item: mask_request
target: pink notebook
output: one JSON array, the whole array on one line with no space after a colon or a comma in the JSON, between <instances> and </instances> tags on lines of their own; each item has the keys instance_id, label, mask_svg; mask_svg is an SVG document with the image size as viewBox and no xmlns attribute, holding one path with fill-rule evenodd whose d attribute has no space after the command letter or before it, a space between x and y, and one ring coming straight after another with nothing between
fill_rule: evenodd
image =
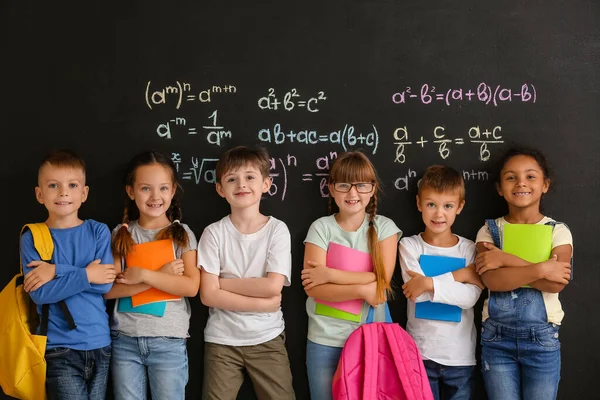
<instances>
[{"instance_id":1,"label":"pink notebook","mask_svg":"<svg viewBox=\"0 0 600 400\"><path fill-rule=\"evenodd\" d=\"M326 261L327 267L352 272L373 272L373 266L370 254L332 242L328 246ZM358 299L340 302L331 302L315 299L316 302L322 304L353 314L360 314L362 309L363 300Z\"/></svg>"}]
</instances>

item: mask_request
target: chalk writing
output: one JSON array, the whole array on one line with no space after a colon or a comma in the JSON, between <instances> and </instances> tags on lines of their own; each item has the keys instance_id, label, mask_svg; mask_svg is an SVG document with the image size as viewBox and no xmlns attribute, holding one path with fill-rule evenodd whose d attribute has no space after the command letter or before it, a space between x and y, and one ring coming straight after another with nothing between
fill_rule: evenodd
<instances>
[{"instance_id":1,"label":"chalk writing","mask_svg":"<svg viewBox=\"0 0 600 400\"><path fill-rule=\"evenodd\" d=\"M497 106L500 104L516 101L536 103L537 99L537 91L533 84L523 83L521 87L516 89L505 87L501 85L491 86L484 82L481 82L474 91L472 88L457 88L441 89L432 85L424 84L417 90L408 85L404 90L396 92L392 95L392 102L395 104L407 104L408 102L415 101L427 105L439 102L449 106L454 103L462 103L479 102L484 104Z\"/></svg>"},{"instance_id":2,"label":"chalk writing","mask_svg":"<svg viewBox=\"0 0 600 400\"><path fill-rule=\"evenodd\" d=\"M219 146L224 144L225 139L232 139L232 133L230 130L226 130L222 125L217 123L218 111L216 110L206 119L210 120L210 123L202 126L206 135L205 137L208 144ZM158 136L165 139L172 139L172 132L174 127L182 127L186 130L188 135L197 135L198 133L196 127L189 126L186 118L181 117L177 117L165 122L159 124L156 130Z\"/></svg>"},{"instance_id":3,"label":"chalk writing","mask_svg":"<svg viewBox=\"0 0 600 400\"><path fill-rule=\"evenodd\" d=\"M303 108L312 113L319 111L318 105L320 101L324 101L328 98L325 95L324 91L320 91L314 96L307 99L302 99L296 88L292 89L285 94L282 101L277 98L274 88L268 88L268 95L261 97L258 101L258 107L262 110L269 110L276 111L282 109L286 111Z\"/></svg>"},{"instance_id":4,"label":"chalk writing","mask_svg":"<svg viewBox=\"0 0 600 400\"><path fill-rule=\"evenodd\" d=\"M273 143L278 145L286 143L295 143L315 145L321 143L340 144L345 152L356 146L371 148L372 154L376 154L379 143L379 136L376 127L372 125L372 130L365 132L356 132L354 126L345 124L343 129L335 130L328 133L322 133L314 129L282 131L280 123L276 123L272 129L268 128L260 129L257 136L260 141L268 143Z\"/></svg>"},{"instance_id":5,"label":"chalk writing","mask_svg":"<svg viewBox=\"0 0 600 400\"><path fill-rule=\"evenodd\" d=\"M175 85L162 87L155 89L151 88L151 81L148 81L146 86L145 95L145 101L148 108L153 109L153 106L165 105L169 102L175 102L175 108L179 109L184 101L191 102L210 103L214 95L221 94L232 94L237 92L237 88L232 85L215 85L203 88L195 92L192 88L192 85L188 82L175 81Z\"/></svg>"},{"instance_id":6,"label":"chalk writing","mask_svg":"<svg viewBox=\"0 0 600 400\"><path fill-rule=\"evenodd\" d=\"M393 134L394 142L396 146L396 152L393 162L403 164L406 162L406 146L410 145L414 145L423 149L429 142L437 146L437 151L440 157L444 160L450 156L451 152L450 144L459 146L465 143L464 138L459 137L451 138L445 133L446 129L444 126L437 126L433 128L433 140L427 140L421 135L418 140L414 141L409 140L409 132L408 127L404 126L396 129ZM505 142L500 133L502 129L501 126L496 126L491 129L485 129L478 126L469 127L468 133L469 143L479 144L479 159L484 162L489 160L491 153L488 147L491 144L500 144Z\"/></svg>"}]
</instances>

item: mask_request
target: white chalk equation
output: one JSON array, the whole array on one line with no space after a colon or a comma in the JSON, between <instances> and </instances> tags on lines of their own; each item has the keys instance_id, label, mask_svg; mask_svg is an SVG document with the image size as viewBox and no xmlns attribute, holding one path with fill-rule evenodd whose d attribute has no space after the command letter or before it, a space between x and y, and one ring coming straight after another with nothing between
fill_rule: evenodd
<instances>
[{"instance_id":1,"label":"white chalk equation","mask_svg":"<svg viewBox=\"0 0 600 400\"><path fill-rule=\"evenodd\" d=\"M181 153L171 153L171 159L175 164L178 173L182 182L191 182L197 185L202 183L209 184L214 184L217 182L216 169L218 158L204 158L195 156L191 156L188 163L184 163ZM270 158L270 176L272 180L272 184L268 192L268 196L280 198L284 202L288 186L288 169L291 167L297 167L297 160L295 156L289 154L283 158L274 157Z\"/></svg>"},{"instance_id":2,"label":"white chalk equation","mask_svg":"<svg viewBox=\"0 0 600 400\"><path fill-rule=\"evenodd\" d=\"M403 90L395 92L391 97L393 104L405 104L416 102L427 105L431 104L440 103L450 106L451 104L458 103L462 104L478 102L487 105L499 106L499 105L516 101L523 103L537 103L537 91L534 84L524 83L519 87L515 88L505 87L501 85L491 86L484 82L480 82L476 89L468 88L440 88L426 83L417 88L408 86Z\"/></svg>"},{"instance_id":3,"label":"white chalk equation","mask_svg":"<svg viewBox=\"0 0 600 400\"><path fill-rule=\"evenodd\" d=\"M437 146L437 151L440 157L444 160L451 155L451 145L460 146L465 144L465 139L462 137L456 137L452 138L447 135L445 126L435 126L432 132L433 137L428 140L423 136L413 136L409 133L409 129L405 126L397 128L393 133L394 143L396 150L394 158L395 163L404 164L407 160L406 152L408 146L412 146L423 149L427 146ZM495 126L490 129L477 126L473 126L468 129L467 135L469 139L468 142L479 145L479 160L484 162L489 160L491 153L488 146L491 145L505 143L501 134L502 126ZM410 140L412 136L417 140Z\"/></svg>"},{"instance_id":4,"label":"white chalk equation","mask_svg":"<svg viewBox=\"0 0 600 400\"><path fill-rule=\"evenodd\" d=\"M314 165L306 161L305 165L311 171L302 173L299 175L294 172L298 167L298 158L294 155L288 154L282 157L270 157L270 170L269 174L272 180L272 184L267 194L268 196L277 198L283 201L285 200L289 189L289 183L291 179L309 183L313 181L318 182L317 190L321 197L327 197L329 193L327 189L328 175L331 163L337 156L337 152L333 151L323 156L315 158ZM180 152L171 153L171 159L176 166L178 175L182 182L189 182L196 185L203 184L214 184L217 182L216 177L216 166L219 158L213 158L193 156L189 157L186 162ZM291 177L289 173L294 173Z\"/></svg>"},{"instance_id":5,"label":"white chalk equation","mask_svg":"<svg viewBox=\"0 0 600 400\"><path fill-rule=\"evenodd\" d=\"M175 108L179 110L184 102L188 102L211 103L214 97L220 95L228 95L235 94L237 90L236 86L227 84L223 85L217 85L205 86L198 90L193 89L191 83L187 82L175 81L175 85L161 86L154 88L152 86L152 81L148 80L145 90L145 102L148 108L152 110L156 107L174 103Z\"/></svg>"},{"instance_id":6,"label":"white chalk equation","mask_svg":"<svg viewBox=\"0 0 600 400\"><path fill-rule=\"evenodd\" d=\"M375 155L379 145L379 137L377 129L375 125L371 125L366 131L358 131L353 125L345 124L343 128L336 130L323 132L316 129L282 130L282 125L279 123L275 123L272 128L266 128L260 129L257 135L259 140L262 142L279 145L288 143L293 144L295 143L309 145L316 145L322 143L326 143L335 144L341 146L344 151L348 151L357 146L363 148L367 148Z\"/></svg>"},{"instance_id":7,"label":"white chalk equation","mask_svg":"<svg viewBox=\"0 0 600 400\"><path fill-rule=\"evenodd\" d=\"M296 88L293 88L289 91L285 93L282 100L276 95L274 88L269 88L266 96L259 98L258 103L259 109L264 110L276 111L279 110L291 111L295 109L304 109L309 112L314 113L319 111L319 103L327 100L327 98L324 91L320 91L311 97L302 97Z\"/></svg>"},{"instance_id":8,"label":"white chalk equation","mask_svg":"<svg viewBox=\"0 0 600 400\"><path fill-rule=\"evenodd\" d=\"M176 117L158 124L156 130L156 134L160 137L166 139L172 139L174 133L181 133L189 135L204 135L206 142L212 145L221 146L226 143L226 141L232 138L232 132L218 122L218 110L216 110L208 117L209 123L201 125L202 131L199 132L197 126L192 126L186 118L182 117Z\"/></svg>"},{"instance_id":9,"label":"white chalk equation","mask_svg":"<svg viewBox=\"0 0 600 400\"><path fill-rule=\"evenodd\" d=\"M327 198L329 194L329 173L331 165L338 155L337 151L332 151L300 164L297 156L289 154L279 157L270 157L270 174L272 184L266 196L280 200L285 201L288 196L292 181L299 182L311 192L315 193L315 197ZM180 153L172 153L171 158L176 166L178 175L183 183L189 182L196 185L205 184L215 185L216 181L216 166L219 158L212 158L192 156L185 161ZM416 170L409 168L404 174L396 175L392 182L395 189L399 191L416 191L418 178ZM465 181L489 181L489 173L484 170L460 170ZM305 193L294 193L294 196L301 196ZM292 185L296 190L300 185Z\"/></svg>"}]
</instances>

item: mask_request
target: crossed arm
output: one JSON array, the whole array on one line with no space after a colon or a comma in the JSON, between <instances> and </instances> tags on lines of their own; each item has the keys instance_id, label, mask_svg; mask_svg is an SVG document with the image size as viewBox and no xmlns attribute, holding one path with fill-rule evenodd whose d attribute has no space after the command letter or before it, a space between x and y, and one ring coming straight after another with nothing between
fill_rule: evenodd
<instances>
[{"instance_id":1,"label":"crossed arm","mask_svg":"<svg viewBox=\"0 0 600 400\"><path fill-rule=\"evenodd\" d=\"M104 297L108 299L127 297L137 294L152 287L177 296L188 297L194 297L198 292L198 288L200 284L200 273L196 266L197 254L197 250L190 250L183 253L181 259L174 260L164 265L160 269L155 271L133 266L118 274L115 283L112 288ZM118 271L122 269L122 264L120 258L115 259L115 267Z\"/></svg>"},{"instance_id":2,"label":"crossed arm","mask_svg":"<svg viewBox=\"0 0 600 400\"><path fill-rule=\"evenodd\" d=\"M483 287L480 279L475 270L474 263L451 273L444 274L436 277L425 277L421 268L416 251L406 244L401 242L400 245L400 261L404 283L402 287L404 295L411 301L416 302L429 301L446 304L455 305L463 309L468 309L473 307L479 298Z\"/></svg>"},{"instance_id":3,"label":"crossed arm","mask_svg":"<svg viewBox=\"0 0 600 400\"><path fill-rule=\"evenodd\" d=\"M203 304L207 306L235 312L273 312L279 309L281 302L281 291L285 280L285 276L277 273L269 272L266 277L250 278L233 278L229 279L221 278L217 275L209 273L202 267L202 284L200 288L200 297Z\"/></svg>"},{"instance_id":4,"label":"crossed arm","mask_svg":"<svg viewBox=\"0 0 600 400\"><path fill-rule=\"evenodd\" d=\"M311 243L305 243L304 266L302 273L303 286L308 296L326 301L344 301L356 299L361 299L374 306L380 303L377 297L375 274L371 272L350 272L326 267L327 251ZM394 234L379 243L386 275L386 280L390 283L396 264L398 235Z\"/></svg>"},{"instance_id":5,"label":"crossed arm","mask_svg":"<svg viewBox=\"0 0 600 400\"><path fill-rule=\"evenodd\" d=\"M555 247L549 260L539 263L530 263L516 256L504 252L488 242L477 242L478 254L476 258L476 269L486 286L493 291L510 291L523 286L528 285L538 290L550 293L560 293L569 282L571 271L570 261L572 252L572 246L568 244Z\"/></svg>"}]
</instances>

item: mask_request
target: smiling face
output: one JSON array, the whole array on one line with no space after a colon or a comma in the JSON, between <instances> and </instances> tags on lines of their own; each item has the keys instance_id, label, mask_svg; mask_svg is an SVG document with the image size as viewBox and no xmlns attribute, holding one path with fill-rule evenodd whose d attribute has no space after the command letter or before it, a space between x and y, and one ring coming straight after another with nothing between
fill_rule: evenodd
<instances>
[{"instance_id":1,"label":"smiling face","mask_svg":"<svg viewBox=\"0 0 600 400\"><path fill-rule=\"evenodd\" d=\"M376 184L369 182L336 182L329 185L329 191L339 209L340 214L347 216L359 213L365 213L366 209L375 193L376 193Z\"/></svg>"},{"instance_id":2,"label":"smiling face","mask_svg":"<svg viewBox=\"0 0 600 400\"><path fill-rule=\"evenodd\" d=\"M45 164L40 170L38 177L38 185L35 189L36 197L39 203L44 205L47 209L49 213L49 220L76 224L78 220L78 211L82 203L86 201L89 189L85 184L85 174L81 169L72 167L62 166L54 166L51 164Z\"/></svg>"},{"instance_id":3,"label":"smiling face","mask_svg":"<svg viewBox=\"0 0 600 400\"><path fill-rule=\"evenodd\" d=\"M422 214L422 218L428 232L438 236L446 233L451 233L451 227L454 222L456 217L463 209L465 202L457 191L449 192L440 192L428 187L420 189L420 194L416 196L418 209Z\"/></svg>"},{"instance_id":4,"label":"smiling face","mask_svg":"<svg viewBox=\"0 0 600 400\"><path fill-rule=\"evenodd\" d=\"M176 191L176 187L169 169L159 164L151 164L137 167L135 171L135 178L132 186L126 186L126 190L130 199L134 200L140 214L140 224L144 225L155 224L158 226L164 226L168 224L169 220L166 213L170 206L173 197Z\"/></svg>"},{"instance_id":5,"label":"smiling face","mask_svg":"<svg viewBox=\"0 0 600 400\"><path fill-rule=\"evenodd\" d=\"M233 209L240 209L252 207L258 207L262 195L268 191L271 185L271 180L269 176L264 177L256 166L248 164L237 169L228 171L224 173L220 180L216 185L216 189L219 195L227 200Z\"/></svg>"},{"instance_id":6,"label":"smiling face","mask_svg":"<svg viewBox=\"0 0 600 400\"><path fill-rule=\"evenodd\" d=\"M539 209L540 201L543 194L547 192L550 184L549 179L546 178L542 169L538 163L533 157L525 155L517 155L506 161L500 174L500 181L497 187L498 192L500 196L504 197L510 207L514 207L519 209L534 208Z\"/></svg>"}]
</instances>

